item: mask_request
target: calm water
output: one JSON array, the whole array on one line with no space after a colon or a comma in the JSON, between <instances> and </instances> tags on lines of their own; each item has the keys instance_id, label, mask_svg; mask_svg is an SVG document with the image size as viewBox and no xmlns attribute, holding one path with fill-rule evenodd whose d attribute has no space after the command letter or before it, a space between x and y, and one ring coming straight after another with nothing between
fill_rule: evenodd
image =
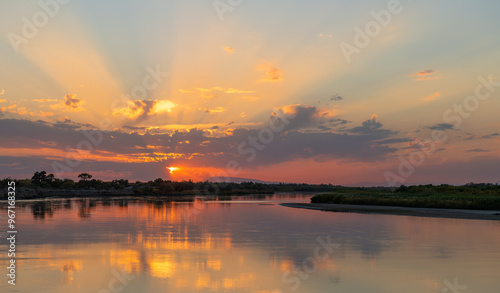
<instances>
[{"instance_id":1,"label":"calm water","mask_svg":"<svg viewBox=\"0 0 500 293\"><path fill-rule=\"evenodd\" d=\"M308 202L310 195L279 194L271 197L239 197L229 201L200 201L185 203L167 203L150 200L124 199L103 201L95 199L53 200L17 203L18 237L17 286L8 285L6 275L7 255L4 234L1 243L1 292L210 292L249 292L262 293L295 292L451 292L500 292L500 222L488 221L324 212L283 207L277 203L296 201ZM5 231L6 213L3 207L0 227Z\"/></svg>"}]
</instances>

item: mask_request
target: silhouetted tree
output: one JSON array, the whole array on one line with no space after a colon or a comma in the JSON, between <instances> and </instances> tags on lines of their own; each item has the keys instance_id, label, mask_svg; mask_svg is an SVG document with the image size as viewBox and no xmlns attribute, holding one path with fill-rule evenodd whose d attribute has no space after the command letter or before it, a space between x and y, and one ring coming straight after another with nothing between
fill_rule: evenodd
<instances>
[{"instance_id":1,"label":"silhouetted tree","mask_svg":"<svg viewBox=\"0 0 500 293\"><path fill-rule=\"evenodd\" d=\"M31 179L31 183L37 186L39 186L43 183L41 182L45 182L47 178L46 171L42 171L38 172L35 172L32 178Z\"/></svg>"},{"instance_id":2,"label":"silhouetted tree","mask_svg":"<svg viewBox=\"0 0 500 293\"><path fill-rule=\"evenodd\" d=\"M54 180L55 177L54 174L51 173L47 175L45 180L50 183Z\"/></svg>"},{"instance_id":3,"label":"silhouetted tree","mask_svg":"<svg viewBox=\"0 0 500 293\"><path fill-rule=\"evenodd\" d=\"M92 178L93 176L87 173L82 173L78 175L78 178L83 179L81 180L86 181Z\"/></svg>"}]
</instances>

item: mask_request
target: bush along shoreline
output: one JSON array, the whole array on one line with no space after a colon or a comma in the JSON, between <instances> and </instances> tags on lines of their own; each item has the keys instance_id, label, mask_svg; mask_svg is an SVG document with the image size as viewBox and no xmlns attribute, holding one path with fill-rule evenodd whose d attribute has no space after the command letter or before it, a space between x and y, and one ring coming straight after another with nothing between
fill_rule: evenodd
<instances>
[{"instance_id":1,"label":"bush along shoreline","mask_svg":"<svg viewBox=\"0 0 500 293\"><path fill-rule=\"evenodd\" d=\"M311 198L311 203L320 203L362 205L393 206L429 208L458 209L493 210L500 210L500 186L496 184L486 183L474 184L476 183L470 183L462 186L442 185L431 185L401 186L391 191L387 190L379 190L367 188L350 188L340 189L335 192L317 194Z\"/></svg>"}]
</instances>

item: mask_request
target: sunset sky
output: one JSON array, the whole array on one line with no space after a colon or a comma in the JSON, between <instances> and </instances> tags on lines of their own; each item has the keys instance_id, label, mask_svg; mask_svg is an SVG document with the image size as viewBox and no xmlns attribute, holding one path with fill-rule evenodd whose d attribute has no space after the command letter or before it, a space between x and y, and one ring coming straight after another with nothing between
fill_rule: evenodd
<instances>
[{"instance_id":1,"label":"sunset sky","mask_svg":"<svg viewBox=\"0 0 500 293\"><path fill-rule=\"evenodd\" d=\"M80 172L87 172L100 179L152 180L156 178L199 181L214 176L244 177L268 181L371 185L387 185L388 174L400 184L435 183L500 182L500 29L498 1L400 1L275 0L214 1L210 0L168 1L44 1L10 1L1 5L0 13L0 177L29 178L36 171L45 170L61 178L75 178Z\"/></svg>"}]
</instances>

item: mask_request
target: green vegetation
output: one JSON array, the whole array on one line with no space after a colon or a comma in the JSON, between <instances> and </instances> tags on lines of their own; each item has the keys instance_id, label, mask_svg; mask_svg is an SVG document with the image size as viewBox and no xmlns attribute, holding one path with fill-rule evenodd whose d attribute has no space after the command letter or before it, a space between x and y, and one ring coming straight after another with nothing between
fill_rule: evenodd
<instances>
[{"instance_id":1,"label":"green vegetation","mask_svg":"<svg viewBox=\"0 0 500 293\"><path fill-rule=\"evenodd\" d=\"M395 206L410 207L437 208L464 209L484 209L493 210L500 209L500 186L496 184L484 183L470 183L462 186L442 185L431 185L401 186L397 188L390 189L386 188L356 188L340 187L333 192L315 195L311 200L311 203L329 203L342 204L365 205Z\"/></svg>"}]
</instances>

